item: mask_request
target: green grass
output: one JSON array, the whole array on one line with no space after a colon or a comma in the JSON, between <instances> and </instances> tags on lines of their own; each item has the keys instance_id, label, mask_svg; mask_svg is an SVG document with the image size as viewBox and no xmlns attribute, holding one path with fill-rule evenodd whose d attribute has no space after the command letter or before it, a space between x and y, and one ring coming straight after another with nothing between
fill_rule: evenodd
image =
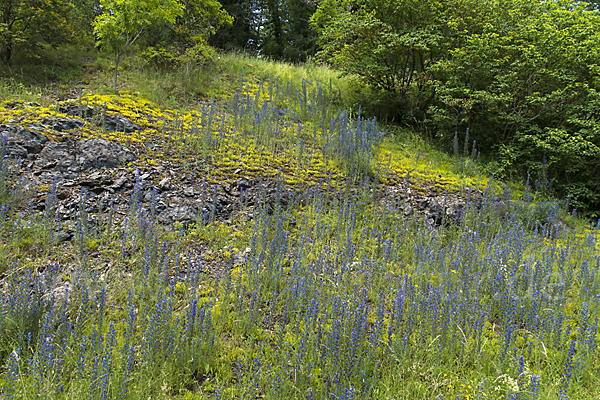
<instances>
[{"instance_id":1,"label":"green grass","mask_svg":"<svg viewBox=\"0 0 600 400\"><path fill-rule=\"evenodd\" d=\"M43 100L43 96L40 88L36 86L27 86L24 84L13 79L2 79L0 82L0 97L6 101L17 100L27 102L35 102Z\"/></svg>"}]
</instances>

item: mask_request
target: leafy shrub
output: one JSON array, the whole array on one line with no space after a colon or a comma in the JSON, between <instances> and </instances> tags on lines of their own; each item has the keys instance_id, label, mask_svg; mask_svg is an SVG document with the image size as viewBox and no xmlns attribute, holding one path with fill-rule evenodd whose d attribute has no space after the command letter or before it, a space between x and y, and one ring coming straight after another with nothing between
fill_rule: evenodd
<instances>
[{"instance_id":1,"label":"leafy shrub","mask_svg":"<svg viewBox=\"0 0 600 400\"><path fill-rule=\"evenodd\" d=\"M600 209L600 180L597 173L600 144L598 81L600 15L569 3L564 5L552 3L527 13L520 2L509 2L507 11L519 12L519 19L500 20L486 28L484 32L470 36L464 46L451 51L451 57L438 63L432 69L437 78L435 85L437 96L436 102L430 109L431 120L440 140L444 143L451 141L454 130L470 127L473 137L484 152L495 161L497 176L524 176L548 172L557 196L572 196L574 207L588 210L590 216Z\"/></svg>"},{"instance_id":2,"label":"leafy shrub","mask_svg":"<svg viewBox=\"0 0 600 400\"><path fill-rule=\"evenodd\" d=\"M600 13L573 1L530 2L522 0L492 1L485 4L451 0L414 2L370 1L353 2L325 0L311 19L319 32L322 49L318 56L384 94L392 101L386 102L384 96L365 96L364 109L385 109L387 114L391 103L397 114L391 118L413 125L435 137L445 148L451 149L454 133L471 129L472 137L499 177L525 178L529 174L536 175L545 169L553 182L554 195L572 197L572 205L596 217L600 209L600 176L598 172L600 149L600 100L597 93L600 88Z\"/></svg>"},{"instance_id":3,"label":"leafy shrub","mask_svg":"<svg viewBox=\"0 0 600 400\"><path fill-rule=\"evenodd\" d=\"M159 68L178 68L184 66L190 67L195 66L203 66L216 59L216 53L215 49L208 45L205 40L201 40L193 46L188 48L181 54L178 49L173 46L168 46L163 43L156 46L148 47L142 54L142 58L149 64Z\"/></svg>"},{"instance_id":4,"label":"leafy shrub","mask_svg":"<svg viewBox=\"0 0 600 400\"><path fill-rule=\"evenodd\" d=\"M142 59L147 63L156 67L163 68L171 68L178 64L178 55L174 52L172 48L169 48L163 44L158 45L149 47L141 53Z\"/></svg>"}]
</instances>

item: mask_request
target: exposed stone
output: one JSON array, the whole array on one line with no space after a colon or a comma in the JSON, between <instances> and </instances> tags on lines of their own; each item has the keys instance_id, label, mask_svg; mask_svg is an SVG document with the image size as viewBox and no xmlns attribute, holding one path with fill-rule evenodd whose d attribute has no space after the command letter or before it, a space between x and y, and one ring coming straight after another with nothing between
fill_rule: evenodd
<instances>
[{"instance_id":1,"label":"exposed stone","mask_svg":"<svg viewBox=\"0 0 600 400\"><path fill-rule=\"evenodd\" d=\"M459 222L469 201L466 194L453 193L442 197L436 189L412 191L409 184L401 184L393 187L375 183L367 179L362 186L350 184L348 189L341 193L311 188L300 193L280 180L266 178L258 179L243 176L244 172L239 168L227 177L234 180L207 183L206 166L199 162L183 165L171 162L166 155L157 166L143 166L138 164L137 169L119 168L121 164L135 159L132 151L119 144L102 139L76 140L78 135L64 135L61 143L49 142L46 137L33 131L43 131L50 126L57 130L70 130L83 126L84 122L77 118L43 118L45 126L38 124L29 125L29 129L15 128L11 125L0 126L0 130L10 143L9 151L15 156L36 158L28 163L37 187L42 183L48 186L55 179L58 183L56 211L63 228L54 234L54 240L60 242L70 240L75 230L66 228L68 222L78 220L81 207L81 188L86 189L85 209L90 227L94 225L95 212L101 200L105 211L111 209L116 223L121 223L130 211L131 204L135 204L137 214L148 217L154 210L158 215L158 222L171 229L176 221L186 227L200 218L207 222L215 220L230 221L235 218L250 219L264 212L273 213L296 204L308 204L315 198L334 203L351 200L364 201L372 199L378 201L399 218L415 218L426 221L434 227L453 221ZM60 111L86 120L90 123L101 125L104 114L101 107L94 108L83 105L66 108ZM142 129L121 116L106 116L104 126L107 130L131 132ZM33 206L37 210L45 210L46 203L41 196ZM236 264L246 262L246 253L234 254ZM150 142L145 148L161 149L159 144ZM132 150L145 151L134 144ZM540 224L539 230L551 228ZM472 192L474 198L482 195Z\"/></svg>"},{"instance_id":2,"label":"exposed stone","mask_svg":"<svg viewBox=\"0 0 600 400\"><path fill-rule=\"evenodd\" d=\"M162 179L159 184L159 189L163 191L169 190L170 186L171 179L168 177L166 177Z\"/></svg>"},{"instance_id":3,"label":"exposed stone","mask_svg":"<svg viewBox=\"0 0 600 400\"><path fill-rule=\"evenodd\" d=\"M26 149L22 146L18 144L10 144L12 145L7 145L6 152L7 155L11 157L16 157L23 158L27 157L28 153Z\"/></svg>"},{"instance_id":4,"label":"exposed stone","mask_svg":"<svg viewBox=\"0 0 600 400\"><path fill-rule=\"evenodd\" d=\"M127 177L124 175L122 176L121 176L116 180L112 186L114 189L118 189L123 187L128 181Z\"/></svg>"},{"instance_id":5,"label":"exposed stone","mask_svg":"<svg viewBox=\"0 0 600 400\"><path fill-rule=\"evenodd\" d=\"M84 105L77 105L75 106L61 107L60 110L62 113L86 119L90 119L96 114L96 110L94 108Z\"/></svg>"},{"instance_id":6,"label":"exposed stone","mask_svg":"<svg viewBox=\"0 0 600 400\"><path fill-rule=\"evenodd\" d=\"M61 172L79 173L79 172L93 169L106 168L114 168L124 162L133 160L133 155L127 148L119 144L108 141L104 139L92 139L74 143L70 141L49 144L44 147L34 164L37 169L49 169L54 168Z\"/></svg>"},{"instance_id":7,"label":"exposed stone","mask_svg":"<svg viewBox=\"0 0 600 400\"><path fill-rule=\"evenodd\" d=\"M24 158L28 156L28 154L32 155L40 153L44 145L47 143L48 139L43 135L39 133L22 128L5 125L0 125L0 134L2 137L2 141L5 141L5 151L8 156Z\"/></svg>"},{"instance_id":8,"label":"exposed stone","mask_svg":"<svg viewBox=\"0 0 600 400\"><path fill-rule=\"evenodd\" d=\"M69 296L72 290L71 285L69 281L65 281L63 284L56 287L50 292L50 298L53 302L52 307L54 313L59 309L63 308L68 307Z\"/></svg>"},{"instance_id":9,"label":"exposed stone","mask_svg":"<svg viewBox=\"0 0 600 400\"><path fill-rule=\"evenodd\" d=\"M39 169L49 169L54 168L60 171L66 171L72 168L75 164L75 157L72 142L63 142L57 143L53 142L45 146L43 150L40 153L38 158L35 162L35 167Z\"/></svg>"},{"instance_id":10,"label":"exposed stone","mask_svg":"<svg viewBox=\"0 0 600 400\"><path fill-rule=\"evenodd\" d=\"M247 247L243 252L234 252L232 256L233 257L233 261L235 266L242 265L246 263L249 255L251 251L251 247Z\"/></svg>"},{"instance_id":11,"label":"exposed stone","mask_svg":"<svg viewBox=\"0 0 600 400\"><path fill-rule=\"evenodd\" d=\"M193 187L187 187L185 188L184 189L184 195L187 197L193 197L196 193Z\"/></svg>"},{"instance_id":12,"label":"exposed stone","mask_svg":"<svg viewBox=\"0 0 600 400\"><path fill-rule=\"evenodd\" d=\"M60 132L68 131L81 128L85 125L85 122L79 119L75 118L62 118L46 117L41 119L42 123L49 126L54 130Z\"/></svg>"},{"instance_id":13,"label":"exposed stone","mask_svg":"<svg viewBox=\"0 0 600 400\"><path fill-rule=\"evenodd\" d=\"M438 215L441 216L444 214L444 207L439 203L435 200L431 200L428 204L429 204L429 208L432 214Z\"/></svg>"},{"instance_id":14,"label":"exposed stone","mask_svg":"<svg viewBox=\"0 0 600 400\"><path fill-rule=\"evenodd\" d=\"M82 170L106 167L111 168L116 167L125 162L132 161L134 158L130 150L124 146L104 139L95 138L77 143L78 158L77 159L78 164Z\"/></svg>"},{"instance_id":15,"label":"exposed stone","mask_svg":"<svg viewBox=\"0 0 600 400\"><path fill-rule=\"evenodd\" d=\"M104 128L109 131L116 132L120 132L131 133L135 131L141 130L140 126L131 122L125 118L119 115L108 116L107 114L104 123Z\"/></svg>"},{"instance_id":16,"label":"exposed stone","mask_svg":"<svg viewBox=\"0 0 600 400\"><path fill-rule=\"evenodd\" d=\"M80 186L95 187L108 185L112 184L113 180L111 176L107 174L103 174L99 171L97 171L84 178L79 183Z\"/></svg>"},{"instance_id":17,"label":"exposed stone","mask_svg":"<svg viewBox=\"0 0 600 400\"><path fill-rule=\"evenodd\" d=\"M251 182L251 181L244 177L245 178L241 178L237 183L238 189L246 189L250 188L255 185L255 182Z\"/></svg>"},{"instance_id":18,"label":"exposed stone","mask_svg":"<svg viewBox=\"0 0 600 400\"><path fill-rule=\"evenodd\" d=\"M72 236L69 232L62 230L60 231L54 232L54 239L56 242L57 243L63 243L63 242L71 240Z\"/></svg>"},{"instance_id":19,"label":"exposed stone","mask_svg":"<svg viewBox=\"0 0 600 400\"><path fill-rule=\"evenodd\" d=\"M427 208L428 202L429 200L425 198L421 198L423 199L418 199L416 200L418 208L421 211L425 210Z\"/></svg>"},{"instance_id":20,"label":"exposed stone","mask_svg":"<svg viewBox=\"0 0 600 400\"><path fill-rule=\"evenodd\" d=\"M154 198L154 194L153 190L148 190L144 193L143 198L143 200L145 203L152 202L152 201Z\"/></svg>"},{"instance_id":21,"label":"exposed stone","mask_svg":"<svg viewBox=\"0 0 600 400\"><path fill-rule=\"evenodd\" d=\"M141 130L140 126L132 122L120 115L106 115L103 122L102 119L102 114L104 114L103 110L94 108L84 105L75 105L60 108L61 112L89 120L96 119L91 122L93 122L104 128L108 131L115 132L121 132L130 133L136 131Z\"/></svg>"},{"instance_id":22,"label":"exposed stone","mask_svg":"<svg viewBox=\"0 0 600 400\"><path fill-rule=\"evenodd\" d=\"M160 223L167 225L171 225L176 222L182 223L184 227L196 221L198 215L198 211L196 207L189 205L185 205L177 205L171 206L166 209L159 214L157 218Z\"/></svg>"}]
</instances>

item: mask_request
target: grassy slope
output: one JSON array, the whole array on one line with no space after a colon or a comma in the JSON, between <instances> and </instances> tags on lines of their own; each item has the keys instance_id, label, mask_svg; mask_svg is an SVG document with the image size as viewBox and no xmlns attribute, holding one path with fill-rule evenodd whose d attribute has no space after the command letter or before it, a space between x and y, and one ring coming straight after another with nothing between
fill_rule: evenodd
<instances>
[{"instance_id":1,"label":"grassy slope","mask_svg":"<svg viewBox=\"0 0 600 400\"><path fill-rule=\"evenodd\" d=\"M336 77L334 72L318 67L297 67L223 54L220 63L204 71L152 72L126 63L120 78L125 92L120 96L102 94L110 76L107 63L94 61L80 83L42 89L5 82L0 93L12 106L0 109L0 124L10 119L25 121L58 114L55 103L57 97L85 104L107 105L108 112L119 113L147 128L138 135L109 134L95 127L81 132L82 137L101 136L146 150L130 167L167 162L198 169L198 161L211 167L198 170L208 182L223 183L243 176L276 178L299 189L321 187L308 203L270 213L258 208L252 221L242 216L230 222L200 223L186 231L167 232L157 228L140 234L143 223L133 208L128 229L106 223L104 229L83 234L60 251L48 243L49 232L57 227L51 217L11 214L2 221L2 252L7 273L1 343L3 391L21 399L49 393L55 398L75 398L90 391L95 398L174 398L448 398L553 397L562 392L569 398L593 398L598 381L597 370L598 283L597 231L564 214L551 204L531 202L523 188L515 193L510 218L499 218L490 196L481 209L467 212L460 225L433 229L375 200L377 191L402 184L409 171L413 190L460 191L468 187L486 189L490 181L471 160L454 160L392 125L371 155L355 145L346 157L340 136L358 123L329 125L340 107L352 107L356 84ZM41 285L33 271L44 266L58 286L72 283L71 300L52 314L46 300L31 303L31 288ZM535 232L535 223L556 212L580 228L551 239ZM16 204L28 194L5 184L1 193L4 204ZM358 199L344 195L347 179L357 184ZM191 262L185 280L171 279L185 262ZM250 247L245 263L234 263L231 257ZM190 248L202 246L200 259L190 259ZM380 186L365 185L362 173L372 177ZM161 143L161 151L148 149L148 142ZM327 191L340 193L336 201L322 194ZM189 272L194 260L201 262L197 273Z\"/></svg>"}]
</instances>

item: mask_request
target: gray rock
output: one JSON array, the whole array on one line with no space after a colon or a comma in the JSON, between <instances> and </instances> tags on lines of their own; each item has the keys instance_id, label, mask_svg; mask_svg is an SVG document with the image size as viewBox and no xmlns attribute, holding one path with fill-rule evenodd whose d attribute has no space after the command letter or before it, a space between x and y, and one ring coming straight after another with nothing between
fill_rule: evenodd
<instances>
[{"instance_id":1,"label":"gray rock","mask_svg":"<svg viewBox=\"0 0 600 400\"><path fill-rule=\"evenodd\" d=\"M56 242L57 243L62 243L68 241L72 238L72 235L70 233L63 230L55 232L54 233L54 239Z\"/></svg>"},{"instance_id":2,"label":"gray rock","mask_svg":"<svg viewBox=\"0 0 600 400\"><path fill-rule=\"evenodd\" d=\"M124 175L122 176L121 176L116 180L112 186L114 189L118 189L124 186L128 181L127 177Z\"/></svg>"},{"instance_id":3,"label":"gray rock","mask_svg":"<svg viewBox=\"0 0 600 400\"><path fill-rule=\"evenodd\" d=\"M193 197L196 193L193 187L187 187L185 188L184 189L184 196L189 197Z\"/></svg>"},{"instance_id":4,"label":"gray rock","mask_svg":"<svg viewBox=\"0 0 600 400\"><path fill-rule=\"evenodd\" d=\"M61 107L60 110L63 113L87 119L92 118L96 113L95 109L91 107L83 105L74 105L76 106Z\"/></svg>"},{"instance_id":5,"label":"gray rock","mask_svg":"<svg viewBox=\"0 0 600 400\"><path fill-rule=\"evenodd\" d=\"M159 189L163 191L169 190L170 186L171 179L168 177L166 177L160 181L159 185Z\"/></svg>"},{"instance_id":6,"label":"gray rock","mask_svg":"<svg viewBox=\"0 0 600 400\"><path fill-rule=\"evenodd\" d=\"M41 120L42 123L50 126L53 130L61 132L67 131L80 128L84 126L85 122L79 119L75 118L60 118L46 117Z\"/></svg>"},{"instance_id":7,"label":"gray rock","mask_svg":"<svg viewBox=\"0 0 600 400\"><path fill-rule=\"evenodd\" d=\"M181 222L185 228L190 224L196 221L198 215L198 211L196 207L189 205L174 205L176 206L169 207L160 213L157 218L159 222L166 225L170 225L176 222Z\"/></svg>"},{"instance_id":8,"label":"gray rock","mask_svg":"<svg viewBox=\"0 0 600 400\"><path fill-rule=\"evenodd\" d=\"M28 125L29 129L38 130L44 130L45 128L44 126L38 123L35 123Z\"/></svg>"},{"instance_id":9,"label":"gray rock","mask_svg":"<svg viewBox=\"0 0 600 400\"><path fill-rule=\"evenodd\" d=\"M255 182L251 182L251 181L244 177L237 182L238 189L247 189L252 187L253 185L254 187Z\"/></svg>"},{"instance_id":10,"label":"gray rock","mask_svg":"<svg viewBox=\"0 0 600 400\"><path fill-rule=\"evenodd\" d=\"M440 215L440 216L444 214L444 207L439 203L435 200L431 200L429 203L429 207L432 214Z\"/></svg>"},{"instance_id":11,"label":"gray rock","mask_svg":"<svg viewBox=\"0 0 600 400\"><path fill-rule=\"evenodd\" d=\"M125 118L118 115L112 116L106 116L104 123L104 128L109 131L116 132L121 132L130 133L136 131L141 130L140 126L131 122Z\"/></svg>"},{"instance_id":12,"label":"gray rock","mask_svg":"<svg viewBox=\"0 0 600 400\"><path fill-rule=\"evenodd\" d=\"M37 169L46 169L55 168L61 171L66 171L75 167L75 157L71 142L62 142L60 143L51 143L45 146L43 150L40 153L38 158L34 164Z\"/></svg>"},{"instance_id":13,"label":"gray rock","mask_svg":"<svg viewBox=\"0 0 600 400\"><path fill-rule=\"evenodd\" d=\"M130 150L124 146L104 139L95 138L77 143L77 162L81 170L106 167L111 168L116 167L125 162L132 161L134 158Z\"/></svg>"},{"instance_id":14,"label":"gray rock","mask_svg":"<svg viewBox=\"0 0 600 400\"><path fill-rule=\"evenodd\" d=\"M28 153L26 149L22 146L18 144L10 144L12 145L7 145L6 150L6 155L10 156L11 157L18 157L23 158L27 157Z\"/></svg>"},{"instance_id":15,"label":"gray rock","mask_svg":"<svg viewBox=\"0 0 600 400\"><path fill-rule=\"evenodd\" d=\"M464 200L455 199L449 203L446 209L446 215L449 219L454 221L455 223L459 223L461 221L466 203Z\"/></svg>"},{"instance_id":16,"label":"gray rock","mask_svg":"<svg viewBox=\"0 0 600 400\"><path fill-rule=\"evenodd\" d=\"M64 113L89 120L95 117L97 118L93 122L103 126L107 131L116 132L124 132L129 133L142 129L139 125L133 123L122 116L118 115L106 115L102 123L102 114L104 114L101 108L97 109L84 105L74 105L72 106L63 107L59 110ZM97 122L99 118L100 122Z\"/></svg>"},{"instance_id":17,"label":"gray rock","mask_svg":"<svg viewBox=\"0 0 600 400\"><path fill-rule=\"evenodd\" d=\"M248 259L248 257L251 251L251 247L247 247L243 252L234 252L232 256L233 257L234 265L236 266L241 265L246 263Z\"/></svg>"},{"instance_id":18,"label":"gray rock","mask_svg":"<svg viewBox=\"0 0 600 400\"><path fill-rule=\"evenodd\" d=\"M80 186L84 186L93 187L109 185L112 183L112 178L108 174L103 174L99 171L96 171L78 182Z\"/></svg>"},{"instance_id":19,"label":"gray rock","mask_svg":"<svg viewBox=\"0 0 600 400\"><path fill-rule=\"evenodd\" d=\"M144 193L143 197L143 201L147 203L152 202L154 195L153 191L152 190L148 190Z\"/></svg>"},{"instance_id":20,"label":"gray rock","mask_svg":"<svg viewBox=\"0 0 600 400\"><path fill-rule=\"evenodd\" d=\"M4 125L0 127L0 132L6 142L8 155L15 156L24 157L28 154L36 154L40 153L43 147L49 140L43 135L39 133L21 128L17 128Z\"/></svg>"},{"instance_id":21,"label":"gray rock","mask_svg":"<svg viewBox=\"0 0 600 400\"><path fill-rule=\"evenodd\" d=\"M115 167L124 162L130 161L134 159L132 153L125 147L119 144L103 139L91 139L74 144L70 142L51 143L44 147L34 165L40 169L44 169L55 168L62 172L78 172L106 167L109 168Z\"/></svg>"},{"instance_id":22,"label":"gray rock","mask_svg":"<svg viewBox=\"0 0 600 400\"><path fill-rule=\"evenodd\" d=\"M165 201L159 200L156 205L156 210L159 214L160 213L166 210L169 207L163 202Z\"/></svg>"}]
</instances>

